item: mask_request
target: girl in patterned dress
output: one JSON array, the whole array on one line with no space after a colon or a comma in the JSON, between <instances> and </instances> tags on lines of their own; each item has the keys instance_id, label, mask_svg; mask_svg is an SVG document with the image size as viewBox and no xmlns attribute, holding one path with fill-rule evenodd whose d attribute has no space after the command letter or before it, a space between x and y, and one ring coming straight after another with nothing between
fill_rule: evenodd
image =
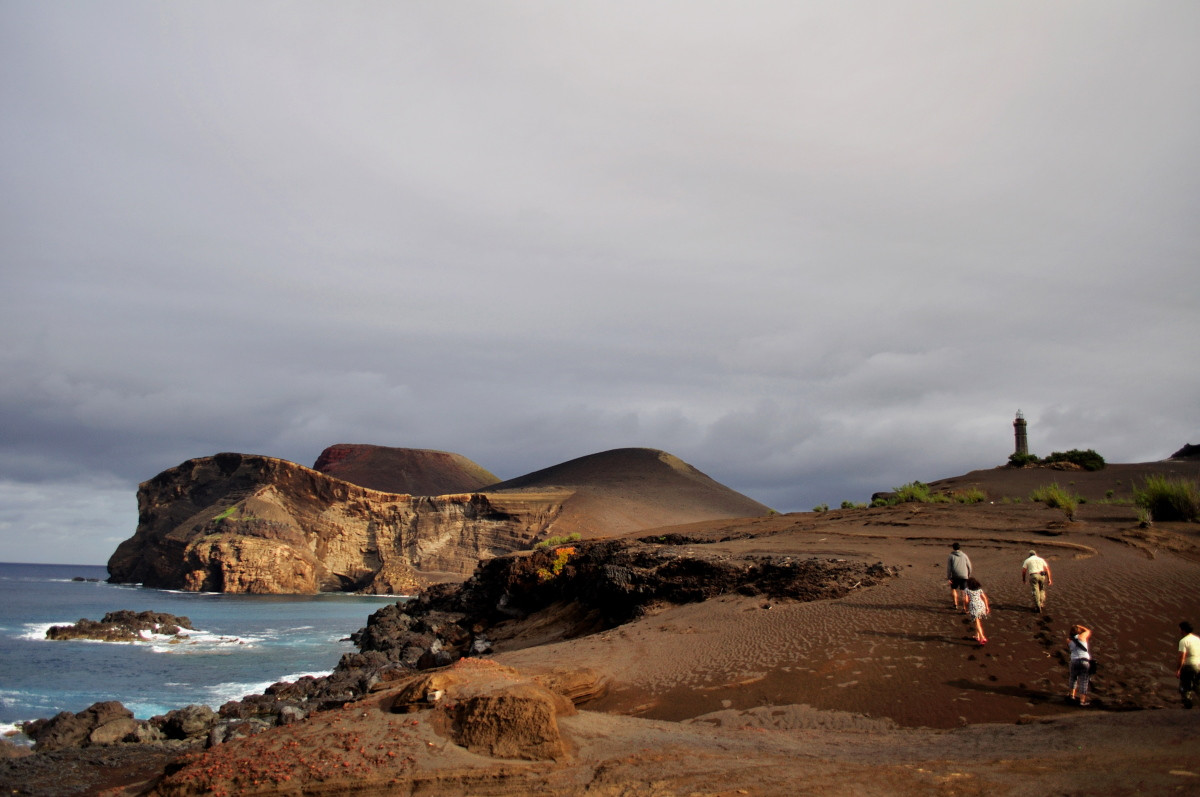
<instances>
[{"instance_id":1,"label":"girl in patterned dress","mask_svg":"<svg viewBox=\"0 0 1200 797\"><path fill-rule=\"evenodd\" d=\"M967 581L966 595L968 616L974 620L975 630L975 639L981 646L988 641L983 632L982 619L990 614L990 606L987 595L983 590L981 583L974 577L970 577Z\"/></svg>"}]
</instances>

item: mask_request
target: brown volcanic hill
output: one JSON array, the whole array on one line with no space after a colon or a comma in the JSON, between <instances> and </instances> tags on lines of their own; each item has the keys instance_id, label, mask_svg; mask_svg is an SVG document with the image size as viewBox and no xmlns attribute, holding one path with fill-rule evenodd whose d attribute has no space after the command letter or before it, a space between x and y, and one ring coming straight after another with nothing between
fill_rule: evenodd
<instances>
[{"instance_id":1,"label":"brown volcanic hill","mask_svg":"<svg viewBox=\"0 0 1200 797\"><path fill-rule=\"evenodd\" d=\"M441 451L358 444L336 444L324 449L312 469L348 482L382 492L423 496L433 496L480 491L482 487L497 482L497 477L469 459L457 454Z\"/></svg>"},{"instance_id":2,"label":"brown volcanic hill","mask_svg":"<svg viewBox=\"0 0 1200 797\"><path fill-rule=\"evenodd\" d=\"M650 448L622 448L585 456L487 487L482 491L488 495L508 493L553 493L568 494L562 500L562 509L551 529L556 534L579 533L583 538L617 535L639 530L723 518L763 516L771 511L768 507L719 483L671 454Z\"/></svg>"}]
</instances>

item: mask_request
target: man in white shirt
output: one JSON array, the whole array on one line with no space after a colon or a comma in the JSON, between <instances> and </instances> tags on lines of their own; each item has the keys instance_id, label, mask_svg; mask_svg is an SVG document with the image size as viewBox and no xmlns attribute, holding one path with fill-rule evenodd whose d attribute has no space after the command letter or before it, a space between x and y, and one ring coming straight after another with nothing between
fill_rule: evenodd
<instances>
[{"instance_id":1,"label":"man in white shirt","mask_svg":"<svg viewBox=\"0 0 1200 797\"><path fill-rule=\"evenodd\" d=\"M1196 693L1200 688L1200 638L1193 632L1193 628L1189 622L1185 621L1179 624L1180 631L1184 634L1178 645L1179 656L1177 668L1177 676L1179 680L1179 687L1184 707L1188 709L1192 708Z\"/></svg>"},{"instance_id":2,"label":"man in white shirt","mask_svg":"<svg viewBox=\"0 0 1200 797\"><path fill-rule=\"evenodd\" d=\"M1052 584L1052 576L1050 568L1047 562L1036 554L1035 550L1030 550L1028 557L1022 564L1022 582L1026 583L1027 579L1031 586L1035 607L1038 612L1042 612L1046 599L1046 587Z\"/></svg>"}]
</instances>

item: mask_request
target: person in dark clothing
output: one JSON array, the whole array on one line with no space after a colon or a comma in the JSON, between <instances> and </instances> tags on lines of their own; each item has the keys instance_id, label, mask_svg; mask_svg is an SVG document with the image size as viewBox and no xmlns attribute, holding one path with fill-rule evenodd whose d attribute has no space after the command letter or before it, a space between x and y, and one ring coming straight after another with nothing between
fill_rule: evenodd
<instances>
[{"instance_id":1,"label":"person in dark clothing","mask_svg":"<svg viewBox=\"0 0 1200 797\"><path fill-rule=\"evenodd\" d=\"M955 609L960 608L960 597L962 610L967 611L968 600L966 592L967 584L967 579L973 575L973 569L969 558L961 549L959 543L955 542L952 546L952 551L947 560L947 577L952 593Z\"/></svg>"}]
</instances>

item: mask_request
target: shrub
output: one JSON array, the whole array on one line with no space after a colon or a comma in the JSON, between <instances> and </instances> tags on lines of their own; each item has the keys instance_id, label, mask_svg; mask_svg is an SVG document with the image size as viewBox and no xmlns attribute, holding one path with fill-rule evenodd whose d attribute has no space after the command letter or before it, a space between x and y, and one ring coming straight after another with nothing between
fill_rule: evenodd
<instances>
[{"instance_id":1,"label":"shrub","mask_svg":"<svg viewBox=\"0 0 1200 797\"><path fill-rule=\"evenodd\" d=\"M1169 478L1158 474L1146 478L1141 489L1134 488L1134 499L1136 504L1146 510L1152 521L1193 521L1200 520L1200 486L1196 482L1181 478Z\"/></svg>"},{"instance_id":2,"label":"shrub","mask_svg":"<svg viewBox=\"0 0 1200 797\"><path fill-rule=\"evenodd\" d=\"M551 580L560 575L572 555L576 553L575 547L560 547L555 549L553 558L548 567L541 567L536 570L539 581L544 582Z\"/></svg>"},{"instance_id":3,"label":"shrub","mask_svg":"<svg viewBox=\"0 0 1200 797\"><path fill-rule=\"evenodd\" d=\"M956 491L950 496L955 502L967 504L976 503L980 503L986 500L986 494L982 489L974 487Z\"/></svg>"},{"instance_id":4,"label":"shrub","mask_svg":"<svg viewBox=\"0 0 1200 797\"><path fill-rule=\"evenodd\" d=\"M1080 466L1089 471L1096 471L1104 469L1106 465L1104 458L1092 449L1084 450L1073 449L1065 452L1053 452L1042 460L1043 465L1058 462L1069 462Z\"/></svg>"},{"instance_id":5,"label":"shrub","mask_svg":"<svg viewBox=\"0 0 1200 797\"><path fill-rule=\"evenodd\" d=\"M928 485L915 481L893 489L896 503L905 503L910 502L925 503L929 503L934 500Z\"/></svg>"},{"instance_id":6,"label":"shrub","mask_svg":"<svg viewBox=\"0 0 1200 797\"><path fill-rule=\"evenodd\" d=\"M562 536L554 536L541 541L535 544L534 550L561 545L565 543L580 541L581 536L577 531L570 534Z\"/></svg>"},{"instance_id":7,"label":"shrub","mask_svg":"<svg viewBox=\"0 0 1200 797\"><path fill-rule=\"evenodd\" d=\"M1031 500L1044 503L1051 508L1062 508L1068 520L1073 520L1079 499L1060 486L1056 481L1048 485L1043 486L1034 490L1031 495Z\"/></svg>"},{"instance_id":8,"label":"shrub","mask_svg":"<svg viewBox=\"0 0 1200 797\"><path fill-rule=\"evenodd\" d=\"M1008 463L1010 467L1020 468L1030 464L1034 464L1039 462L1039 458L1035 455L1024 453L1019 453L1015 452L1009 456Z\"/></svg>"},{"instance_id":9,"label":"shrub","mask_svg":"<svg viewBox=\"0 0 1200 797\"><path fill-rule=\"evenodd\" d=\"M812 511L816 513L823 513L828 511L828 504L823 503L816 506L814 506Z\"/></svg>"}]
</instances>

